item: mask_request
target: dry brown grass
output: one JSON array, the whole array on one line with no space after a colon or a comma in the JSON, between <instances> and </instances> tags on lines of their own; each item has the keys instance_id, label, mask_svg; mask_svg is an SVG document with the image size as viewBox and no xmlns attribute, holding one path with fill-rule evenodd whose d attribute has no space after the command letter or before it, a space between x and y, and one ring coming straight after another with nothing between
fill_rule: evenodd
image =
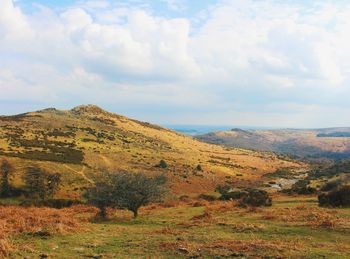
<instances>
[{"instance_id":1,"label":"dry brown grass","mask_svg":"<svg viewBox=\"0 0 350 259\"><path fill-rule=\"evenodd\" d=\"M11 242L6 238L1 238L0 236L0 258L4 257L5 258L10 255L10 253L14 250L14 246L13 246L12 242Z\"/></svg>"},{"instance_id":2,"label":"dry brown grass","mask_svg":"<svg viewBox=\"0 0 350 259\"><path fill-rule=\"evenodd\" d=\"M59 234L70 233L82 230L80 223L87 220L96 213L96 209L92 207L82 206L77 206L60 210L49 208L36 208L34 207L26 208L14 206L7 206L9 207L0 206L0 258L8 256L15 248L10 240L11 236L22 233L40 236L49 236L55 234Z\"/></svg>"},{"instance_id":3,"label":"dry brown grass","mask_svg":"<svg viewBox=\"0 0 350 259\"><path fill-rule=\"evenodd\" d=\"M264 210L260 213L262 214L261 218L265 220L274 220L284 222L288 224L309 226L313 227L317 227L337 229L350 230L350 221L343 218L338 215L339 212L336 210L328 209L324 208L312 207L304 205L302 205L292 208L275 208L268 210Z\"/></svg>"},{"instance_id":4,"label":"dry brown grass","mask_svg":"<svg viewBox=\"0 0 350 259\"><path fill-rule=\"evenodd\" d=\"M153 232L152 234L156 234L171 235L177 235L175 236L180 235L188 232L186 230L182 230L176 229L172 227L165 227L161 229Z\"/></svg>"},{"instance_id":5,"label":"dry brown grass","mask_svg":"<svg viewBox=\"0 0 350 259\"><path fill-rule=\"evenodd\" d=\"M231 224L221 222L217 224L231 227L233 231L237 233L246 232L258 232L263 230L266 228L265 225L261 224L245 223L243 222Z\"/></svg>"},{"instance_id":6,"label":"dry brown grass","mask_svg":"<svg viewBox=\"0 0 350 259\"><path fill-rule=\"evenodd\" d=\"M220 213L236 211L240 210L237 207L237 201L213 201L212 203L211 201L207 207L207 209L208 211L213 214Z\"/></svg>"}]
</instances>

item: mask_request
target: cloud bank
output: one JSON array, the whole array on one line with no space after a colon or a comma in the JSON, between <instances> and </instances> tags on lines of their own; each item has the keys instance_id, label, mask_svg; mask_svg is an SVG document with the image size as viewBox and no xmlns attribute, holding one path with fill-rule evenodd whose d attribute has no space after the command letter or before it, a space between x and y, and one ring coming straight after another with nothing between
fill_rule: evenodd
<instances>
[{"instance_id":1,"label":"cloud bank","mask_svg":"<svg viewBox=\"0 0 350 259\"><path fill-rule=\"evenodd\" d=\"M18 1L0 0L0 107L2 115L51 106L65 108L84 103L95 103L115 112L159 123L173 123L275 126L288 127L318 127L350 125L350 104L347 99L350 94L350 5L343 1L308 4L292 4L285 1L265 1L239 0L211 2L194 14L184 16L183 11L191 8L191 1L161 1L176 15L166 15L153 4L145 1L126 1L118 5L113 1L78 1L58 8L33 2L30 10Z\"/></svg>"}]
</instances>

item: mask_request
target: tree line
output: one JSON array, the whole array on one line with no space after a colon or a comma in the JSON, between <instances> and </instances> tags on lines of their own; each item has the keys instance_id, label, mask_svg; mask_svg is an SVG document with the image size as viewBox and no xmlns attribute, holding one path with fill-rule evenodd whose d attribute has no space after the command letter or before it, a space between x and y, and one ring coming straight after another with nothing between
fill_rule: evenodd
<instances>
[{"instance_id":1,"label":"tree line","mask_svg":"<svg viewBox=\"0 0 350 259\"><path fill-rule=\"evenodd\" d=\"M119 173L104 173L94 185L86 188L83 197L86 203L95 206L99 209L98 217L107 218L107 208L125 209L131 211L136 219L139 208L153 202L158 202L163 199L167 191L165 187L167 179L164 175L150 177L142 173L117 172ZM33 200L44 200L53 198L61 184L61 174L57 173L50 173L36 166L31 166L26 169L22 179L25 185L20 189L11 185L11 179L13 176L14 168L5 158L0 165L0 197L13 197L22 195Z\"/></svg>"}]
</instances>

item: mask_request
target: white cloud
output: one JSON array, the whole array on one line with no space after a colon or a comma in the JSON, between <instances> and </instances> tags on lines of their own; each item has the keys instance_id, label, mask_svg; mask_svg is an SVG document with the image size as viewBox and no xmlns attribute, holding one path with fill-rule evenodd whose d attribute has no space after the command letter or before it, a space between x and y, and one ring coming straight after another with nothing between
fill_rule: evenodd
<instances>
[{"instance_id":1,"label":"white cloud","mask_svg":"<svg viewBox=\"0 0 350 259\"><path fill-rule=\"evenodd\" d=\"M183 0L161 0L166 3L169 9L176 11L182 11L186 9L186 5Z\"/></svg>"},{"instance_id":2,"label":"white cloud","mask_svg":"<svg viewBox=\"0 0 350 259\"><path fill-rule=\"evenodd\" d=\"M142 8L138 5L127 5L119 6L110 1L81 1L66 8L55 10L40 5L35 12L27 13L11 0L0 0L0 80L1 100L11 101L20 98L30 101L41 100L43 95L48 95L51 102L61 104L66 102L61 97L67 95L80 102L113 103L113 99L132 109L135 101L141 106L151 104L169 110L188 108L187 115L196 112L203 118L209 119L204 113L210 109L217 111L215 123L230 124L239 120L233 116L246 116L251 113L249 106L259 111L251 118L256 118L268 108L275 107L283 115L285 107L276 104L282 102L295 104L289 107L314 106L322 108L307 111L304 118L309 120L311 115L315 113L315 125L324 123L316 114L329 102L327 98L332 97L332 109L346 105L342 97L336 102L339 96L349 95L350 71L350 6L331 3L312 4L312 6L248 0L222 1L206 10L206 19L199 19L203 12L196 17L171 18L158 15L151 7ZM170 8L178 10L185 8L182 1L166 1ZM267 121L279 120L282 115L269 112L262 116ZM302 113L288 117L292 122L301 123ZM156 121L161 118L154 110L150 109Z\"/></svg>"}]
</instances>

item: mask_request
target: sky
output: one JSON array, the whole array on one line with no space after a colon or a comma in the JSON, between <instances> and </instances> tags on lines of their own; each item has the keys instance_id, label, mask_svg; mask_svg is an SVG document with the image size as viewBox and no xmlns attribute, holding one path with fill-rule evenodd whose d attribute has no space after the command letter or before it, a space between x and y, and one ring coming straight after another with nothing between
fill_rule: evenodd
<instances>
[{"instance_id":1,"label":"sky","mask_svg":"<svg viewBox=\"0 0 350 259\"><path fill-rule=\"evenodd\" d=\"M333 1L287 0L100 0L0 0L0 114L9 115L51 107L66 109L83 104L95 104L107 110L142 120L160 124L244 125L249 126L306 128L350 126L350 0Z\"/></svg>"}]
</instances>

